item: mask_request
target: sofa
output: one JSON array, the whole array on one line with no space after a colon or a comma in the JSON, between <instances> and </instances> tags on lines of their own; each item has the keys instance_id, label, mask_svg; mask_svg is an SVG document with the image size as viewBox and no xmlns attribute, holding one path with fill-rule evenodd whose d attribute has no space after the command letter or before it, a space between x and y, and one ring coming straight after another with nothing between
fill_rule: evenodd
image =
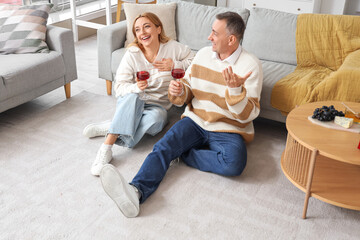
<instances>
[{"instance_id":1,"label":"sofa","mask_svg":"<svg viewBox=\"0 0 360 240\"><path fill-rule=\"evenodd\" d=\"M40 96L53 90L59 87L64 86L66 98L70 98L70 83L77 78L74 43L72 31L67 29L62 28L49 25L46 31L46 42L50 50L50 53L36 53L0 55L0 112L3 112Z\"/></svg>"},{"instance_id":2,"label":"sofa","mask_svg":"<svg viewBox=\"0 0 360 240\"><path fill-rule=\"evenodd\" d=\"M177 5L176 10L175 18L177 41L187 45L193 50L196 51L203 47L212 44L207 39L211 31L212 24L215 19L216 14L227 11L233 11L239 13L247 24L242 43L243 48L257 56L261 61L264 75L262 92L260 102L261 109L260 113L260 117L281 122L285 122L286 118L286 114L273 107L271 103L273 88L277 82L295 71L297 67L296 42L296 32L298 15L279 11L259 8L247 9L219 7L206 6L189 2L179 1L175 1ZM126 50L124 46L126 38L127 25L126 21L123 21L98 30L98 63L99 77L106 80L108 88L108 94L111 94L111 84L114 79L117 68ZM278 94L287 94L285 91ZM165 0L164 2L174 2Z\"/></svg>"}]
</instances>

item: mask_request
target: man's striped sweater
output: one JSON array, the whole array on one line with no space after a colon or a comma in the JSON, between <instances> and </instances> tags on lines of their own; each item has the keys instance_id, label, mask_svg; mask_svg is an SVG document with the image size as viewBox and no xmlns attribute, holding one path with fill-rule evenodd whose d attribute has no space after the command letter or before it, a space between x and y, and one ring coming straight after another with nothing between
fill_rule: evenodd
<instances>
[{"instance_id":1,"label":"man's striped sweater","mask_svg":"<svg viewBox=\"0 0 360 240\"><path fill-rule=\"evenodd\" d=\"M189 117L201 127L207 131L236 133L242 135L246 142L253 140L254 134L254 129L252 121L259 115L260 107L259 101L262 87L263 75L261 63L255 56L247 52L243 48L239 57L232 66L233 72L240 76L244 76L251 71L252 73L242 86L235 88L228 88L222 75L222 71L229 66L229 63L221 61L212 57L213 52L211 47L205 47L197 53L183 80L192 88L185 86L184 94L177 97L169 94L170 101L179 107L185 103L188 104L182 117Z\"/></svg>"}]
</instances>

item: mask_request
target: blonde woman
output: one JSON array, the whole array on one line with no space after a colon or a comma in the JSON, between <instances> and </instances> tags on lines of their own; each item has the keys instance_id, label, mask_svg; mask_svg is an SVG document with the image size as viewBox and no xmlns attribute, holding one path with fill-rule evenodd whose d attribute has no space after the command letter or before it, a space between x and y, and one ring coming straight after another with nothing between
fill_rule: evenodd
<instances>
[{"instance_id":1,"label":"blonde woman","mask_svg":"<svg viewBox=\"0 0 360 240\"><path fill-rule=\"evenodd\" d=\"M194 56L190 48L175 41L170 39L166 36L160 19L154 13L146 12L136 17L133 24L132 30L135 40L128 47L127 51L122 59L116 74L114 88L116 95L118 98L116 110L111 123L90 124L84 130L83 134L88 137L102 136L106 135L105 141L100 147L91 168L91 174L98 176L103 166L111 161L112 157L112 146L115 144L131 148L135 146L145 134L155 135L163 129L167 122L167 111L172 105L168 98L168 89L171 79L172 81L171 71L173 64L181 65L186 69L190 64ZM137 71L146 69L151 77L145 81L139 81L136 75Z\"/></svg>"}]
</instances>

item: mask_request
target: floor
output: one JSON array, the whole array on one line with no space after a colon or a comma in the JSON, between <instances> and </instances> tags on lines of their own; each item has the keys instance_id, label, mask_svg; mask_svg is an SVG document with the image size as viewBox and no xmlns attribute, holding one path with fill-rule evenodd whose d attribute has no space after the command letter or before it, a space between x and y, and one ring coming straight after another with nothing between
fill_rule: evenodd
<instances>
[{"instance_id":1,"label":"floor","mask_svg":"<svg viewBox=\"0 0 360 240\"><path fill-rule=\"evenodd\" d=\"M307 220L301 219L304 194L287 180L280 167L281 154L284 149L287 131L284 124L259 118L254 122L256 132L254 141L247 145L248 153L248 162L245 170L241 176L232 178L201 172L182 163L170 168L159 188L141 207L140 217L133 219L124 218L111 200L105 194L98 179L90 174L90 167L98 148L104 138L87 139L81 135L83 127L90 122L111 116L115 101L114 96L107 96L105 81L98 78L97 67L97 50L96 35L75 43L78 74L78 79L72 82L72 98L66 101L64 88L57 89L34 100L0 114L0 239L213 239L360 239L360 212L336 207L313 198L310 201ZM114 158L112 162L128 180L134 176L159 136L145 137L136 149L128 151L114 147ZM106 116L98 114L101 110Z\"/></svg>"}]
</instances>

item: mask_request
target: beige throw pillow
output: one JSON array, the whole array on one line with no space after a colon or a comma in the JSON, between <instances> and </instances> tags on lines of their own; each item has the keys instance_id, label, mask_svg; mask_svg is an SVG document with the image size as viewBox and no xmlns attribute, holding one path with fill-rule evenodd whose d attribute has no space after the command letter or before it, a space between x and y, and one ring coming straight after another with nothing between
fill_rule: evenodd
<instances>
[{"instance_id":1,"label":"beige throw pillow","mask_svg":"<svg viewBox=\"0 0 360 240\"><path fill-rule=\"evenodd\" d=\"M133 22L136 17L140 14L147 12L151 12L157 15L160 19L163 25L166 35L172 39L176 40L175 17L176 3L152 4L144 4L124 3L124 11L126 16L127 24L127 32L125 46L134 41L134 37L132 31Z\"/></svg>"}]
</instances>

